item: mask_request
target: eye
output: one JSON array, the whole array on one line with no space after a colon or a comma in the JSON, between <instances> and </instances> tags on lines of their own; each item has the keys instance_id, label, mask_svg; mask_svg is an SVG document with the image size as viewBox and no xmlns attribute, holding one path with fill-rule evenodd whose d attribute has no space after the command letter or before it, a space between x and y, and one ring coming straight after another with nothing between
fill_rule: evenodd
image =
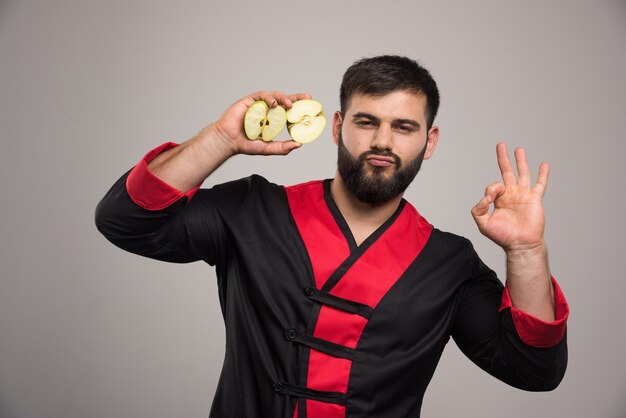
<instances>
[{"instance_id":1,"label":"eye","mask_svg":"<svg viewBox=\"0 0 626 418\"><path fill-rule=\"evenodd\" d=\"M368 120L360 120L355 122L357 126L366 128L367 127L372 127L374 126L373 122L372 122Z\"/></svg>"},{"instance_id":2,"label":"eye","mask_svg":"<svg viewBox=\"0 0 626 418\"><path fill-rule=\"evenodd\" d=\"M415 131L415 128L411 126L407 125L400 125L395 128L402 133L406 133L407 134L411 133Z\"/></svg>"}]
</instances>

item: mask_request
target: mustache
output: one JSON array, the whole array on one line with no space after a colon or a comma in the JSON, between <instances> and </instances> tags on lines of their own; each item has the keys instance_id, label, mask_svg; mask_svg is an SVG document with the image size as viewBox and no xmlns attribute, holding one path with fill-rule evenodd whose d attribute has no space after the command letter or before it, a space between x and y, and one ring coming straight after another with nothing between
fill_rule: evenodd
<instances>
[{"instance_id":1,"label":"mustache","mask_svg":"<svg viewBox=\"0 0 626 418\"><path fill-rule=\"evenodd\" d=\"M396 169L400 169L401 165L401 161L400 157L393 153L394 152L384 150L382 151L371 150L361 153L358 159L360 163L363 163L368 157L373 156L379 156L383 157L392 158L394 162Z\"/></svg>"}]
</instances>

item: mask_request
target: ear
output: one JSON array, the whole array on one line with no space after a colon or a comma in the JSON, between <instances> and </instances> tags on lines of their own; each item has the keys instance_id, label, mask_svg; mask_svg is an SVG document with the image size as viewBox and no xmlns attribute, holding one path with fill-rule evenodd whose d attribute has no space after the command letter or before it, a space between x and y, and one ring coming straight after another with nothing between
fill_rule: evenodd
<instances>
[{"instance_id":1,"label":"ear","mask_svg":"<svg viewBox=\"0 0 626 418\"><path fill-rule=\"evenodd\" d=\"M332 130L333 140L336 145L340 144L339 143L339 138L341 130L342 122L342 116L340 111L336 111L334 114L332 124Z\"/></svg>"},{"instance_id":2,"label":"ear","mask_svg":"<svg viewBox=\"0 0 626 418\"><path fill-rule=\"evenodd\" d=\"M430 158L434 152L439 138L439 130L438 126L432 126L428 133L426 149L424 156L424 160Z\"/></svg>"}]
</instances>

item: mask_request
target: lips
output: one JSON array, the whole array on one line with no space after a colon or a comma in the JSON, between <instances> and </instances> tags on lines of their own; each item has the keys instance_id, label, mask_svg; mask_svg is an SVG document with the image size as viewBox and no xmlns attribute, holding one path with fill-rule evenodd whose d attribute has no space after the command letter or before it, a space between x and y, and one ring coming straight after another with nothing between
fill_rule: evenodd
<instances>
[{"instance_id":1,"label":"lips","mask_svg":"<svg viewBox=\"0 0 626 418\"><path fill-rule=\"evenodd\" d=\"M381 167L394 166L396 165L396 161L393 157L389 156L384 156L376 154L372 154L367 156L365 160L372 166Z\"/></svg>"}]
</instances>

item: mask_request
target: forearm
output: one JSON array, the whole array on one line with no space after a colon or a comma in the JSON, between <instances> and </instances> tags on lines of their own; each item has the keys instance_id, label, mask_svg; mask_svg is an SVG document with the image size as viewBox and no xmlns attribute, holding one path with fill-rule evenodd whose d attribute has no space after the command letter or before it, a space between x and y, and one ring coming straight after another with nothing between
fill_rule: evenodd
<instances>
[{"instance_id":1,"label":"forearm","mask_svg":"<svg viewBox=\"0 0 626 418\"><path fill-rule=\"evenodd\" d=\"M154 158L148 165L151 172L161 180L184 193L194 188L203 181L229 158L235 154L234 150L220 134L217 128L217 124L212 124L205 128L194 137L176 147L163 152Z\"/></svg>"},{"instance_id":2,"label":"forearm","mask_svg":"<svg viewBox=\"0 0 626 418\"><path fill-rule=\"evenodd\" d=\"M548 263L547 249L544 242L539 245L529 248L510 250L506 252L507 278L507 286L513 305L518 309L544 321L550 322L555 320L554 291L551 281Z\"/></svg>"}]
</instances>

